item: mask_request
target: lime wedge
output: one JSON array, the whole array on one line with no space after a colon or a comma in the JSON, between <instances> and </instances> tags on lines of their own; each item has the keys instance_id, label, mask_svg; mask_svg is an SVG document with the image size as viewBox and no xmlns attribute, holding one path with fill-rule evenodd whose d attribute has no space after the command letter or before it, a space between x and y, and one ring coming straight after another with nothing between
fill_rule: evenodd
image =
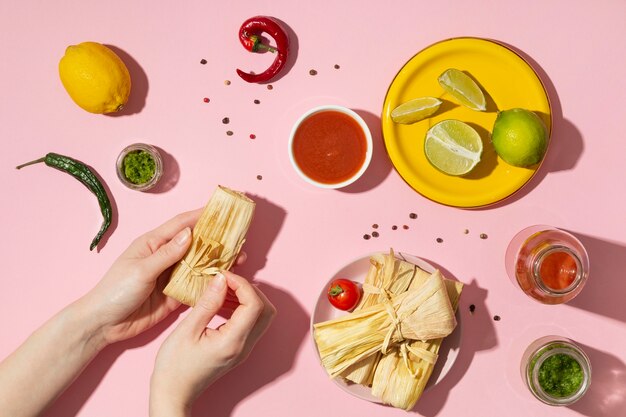
<instances>
[{"instance_id":1,"label":"lime wedge","mask_svg":"<svg viewBox=\"0 0 626 417\"><path fill-rule=\"evenodd\" d=\"M473 110L480 111L486 111L486 101L483 92L473 79L463 72L457 69L451 68L442 73L439 77L438 81L442 88L451 95L463 105Z\"/></svg>"},{"instance_id":2,"label":"lime wedge","mask_svg":"<svg viewBox=\"0 0 626 417\"><path fill-rule=\"evenodd\" d=\"M434 167L447 174L456 176L465 174L469 172L477 165L481 158L483 147L482 141L479 134L470 126L458 120L444 120L431 127L427 132L425 142L425 154L428 160Z\"/></svg>"},{"instance_id":3,"label":"lime wedge","mask_svg":"<svg viewBox=\"0 0 626 417\"><path fill-rule=\"evenodd\" d=\"M420 97L404 103L395 108L391 113L392 120L396 123L407 124L411 124L421 120L435 113L439 108L443 101L433 97Z\"/></svg>"}]
</instances>

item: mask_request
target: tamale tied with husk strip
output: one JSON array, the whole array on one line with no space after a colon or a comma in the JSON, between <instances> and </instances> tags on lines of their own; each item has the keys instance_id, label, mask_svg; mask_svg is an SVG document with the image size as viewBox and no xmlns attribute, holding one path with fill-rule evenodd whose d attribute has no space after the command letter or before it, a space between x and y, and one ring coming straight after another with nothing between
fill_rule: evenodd
<instances>
[{"instance_id":1,"label":"tamale tied with husk strip","mask_svg":"<svg viewBox=\"0 0 626 417\"><path fill-rule=\"evenodd\" d=\"M437 270L418 288L407 291L400 295L394 296L389 295L386 301L336 319L320 323L314 325L314 336L323 365L331 377L336 377L352 365L379 352L385 354L396 345L407 340L426 340L442 338L450 334L456 326L456 319L441 275Z\"/></svg>"},{"instance_id":2,"label":"tamale tied with husk strip","mask_svg":"<svg viewBox=\"0 0 626 417\"><path fill-rule=\"evenodd\" d=\"M255 206L255 202L242 193L219 185L209 200L192 232L192 242L189 249L181 261L175 266L168 284L163 291L166 295L175 299L186 305L193 306L205 290L210 279L221 270L229 270L234 263L245 241L245 237L253 217Z\"/></svg>"},{"instance_id":3,"label":"tamale tied with husk strip","mask_svg":"<svg viewBox=\"0 0 626 417\"><path fill-rule=\"evenodd\" d=\"M433 371L439 350L444 339L440 338L426 341L410 341L406 347L407 358L403 357L401 347L397 347L390 353L381 357L376 368L372 384L372 394L381 399L383 403L407 410L411 410L420 398ZM447 293L453 308L456 311L463 286L460 282L444 279ZM410 288L419 288L428 278L430 274L418 268L417 273ZM431 354L423 354L427 351Z\"/></svg>"},{"instance_id":4,"label":"tamale tied with husk strip","mask_svg":"<svg viewBox=\"0 0 626 417\"><path fill-rule=\"evenodd\" d=\"M363 296L354 311L358 311L371 306L386 301L387 294L396 295L405 292L409 287L418 269L416 265L397 259L392 248L388 254L375 254L370 259L370 266L363 285ZM380 352L352 365L342 373L341 377L355 383L368 386L372 384L375 368L381 356Z\"/></svg>"}]
</instances>

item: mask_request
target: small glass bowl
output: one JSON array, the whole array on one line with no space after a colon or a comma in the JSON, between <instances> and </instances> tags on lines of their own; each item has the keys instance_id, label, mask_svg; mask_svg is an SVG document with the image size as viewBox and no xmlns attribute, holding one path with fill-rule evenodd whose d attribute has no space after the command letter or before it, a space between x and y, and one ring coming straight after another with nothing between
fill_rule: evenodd
<instances>
[{"instance_id":1,"label":"small glass bowl","mask_svg":"<svg viewBox=\"0 0 626 417\"><path fill-rule=\"evenodd\" d=\"M531 393L539 400L544 403L553 406L564 406L572 404L580 399L587 391L591 383L591 365L588 357L581 348L572 341L564 337L551 335L540 338L534 341L526 350L521 360L520 369L523 379ZM539 382L539 370L544 361L556 354L564 354L570 356L579 363L583 376L583 380L578 390L566 397L555 397L544 391Z\"/></svg>"},{"instance_id":2,"label":"small glass bowl","mask_svg":"<svg viewBox=\"0 0 626 417\"><path fill-rule=\"evenodd\" d=\"M163 173L163 160L157 148L151 145L142 143L136 143L128 146L121 151L116 162L116 170L118 178L128 188L139 191L146 191L151 189L157 185ZM140 184L134 184L127 179L124 173L123 161L128 154L137 151L144 151L150 154L155 162L155 172L152 178L147 182Z\"/></svg>"}]
</instances>

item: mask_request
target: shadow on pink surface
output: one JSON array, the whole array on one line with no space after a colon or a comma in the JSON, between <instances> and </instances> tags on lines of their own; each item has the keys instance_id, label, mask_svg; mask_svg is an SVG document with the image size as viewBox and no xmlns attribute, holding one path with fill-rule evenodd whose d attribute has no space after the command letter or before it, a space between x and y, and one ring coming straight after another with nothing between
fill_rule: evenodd
<instances>
[{"instance_id":1,"label":"shadow on pink surface","mask_svg":"<svg viewBox=\"0 0 626 417\"><path fill-rule=\"evenodd\" d=\"M149 87L148 78L144 70L134 58L124 50L112 45L105 44L105 46L109 48L119 56L126 66L129 72L131 80L131 90L128 102L121 111L114 113L108 113L107 116L116 117L125 116L140 113L145 106Z\"/></svg>"},{"instance_id":2,"label":"shadow on pink surface","mask_svg":"<svg viewBox=\"0 0 626 417\"><path fill-rule=\"evenodd\" d=\"M237 267L235 272L247 278L253 279L258 271L262 270L265 266L267 261L267 257L276 238L284 222L286 215L286 210L266 199L260 196L248 193L249 197L255 201L256 205L254 217L250 226L243 249L247 255L246 262L242 265Z\"/></svg>"},{"instance_id":3,"label":"shadow on pink surface","mask_svg":"<svg viewBox=\"0 0 626 417\"><path fill-rule=\"evenodd\" d=\"M552 131L549 146L543 162L535 175L520 190L501 202L481 209L492 209L502 207L523 198L539 185L550 172L554 172L570 170L574 168L584 151L584 140L581 133L573 122L563 117L562 106L555 86L545 70L531 57L519 49L504 42L494 40L515 52L533 68L543 83L551 105L552 115ZM539 116L544 120L549 119L546 114L538 112Z\"/></svg>"},{"instance_id":4,"label":"shadow on pink surface","mask_svg":"<svg viewBox=\"0 0 626 417\"><path fill-rule=\"evenodd\" d=\"M278 312L270 328L255 347L246 362L228 373L211 386L196 402L194 408L194 415L199 416L224 417L230 416L237 405L247 397L291 370L296 357L305 336L309 330L309 316L301 305L288 292L265 283L261 282L258 287L276 307Z\"/></svg>"},{"instance_id":5,"label":"shadow on pink surface","mask_svg":"<svg viewBox=\"0 0 626 417\"><path fill-rule=\"evenodd\" d=\"M626 407L626 365L617 357L611 354L601 351L589 346L578 343L584 351L589 357L592 368L592 382L590 387L584 397L569 407L573 410L581 414L591 417L615 417L624 415Z\"/></svg>"},{"instance_id":6,"label":"shadow on pink surface","mask_svg":"<svg viewBox=\"0 0 626 417\"><path fill-rule=\"evenodd\" d=\"M165 193L173 189L178 182L180 177L180 168L178 163L172 155L166 152L161 147L156 147L162 157L163 163L163 174L157 185L152 189L147 192L157 194Z\"/></svg>"},{"instance_id":7,"label":"shadow on pink surface","mask_svg":"<svg viewBox=\"0 0 626 417\"><path fill-rule=\"evenodd\" d=\"M353 109L365 122L371 131L373 146L373 152L371 161L369 166L361 178L360 178L352 184L338 191L347 193L361 193L372 189L382 183L392 170L392 165L385 148L382 136L382 130L380 117L365 110Z\"/></svg>"},{"instance_id":8,"label":"shadow on pink surface","mask_svg":"<svg viewBox=\"0 0 626 417\"><path fill-rule=\"evenodd\" d=\"M578 296L569 302L568 305L610 318L621 321L626 323L626 309L624 305L626 290L626 281L623 277L623 271L626 271L626 243L614 242L570 231L579 239L588 252L590 263L590 271L588 280L585 286Z\"/></svg>"},{"instance_id":9,"label":"shadow on pink surface","mask_svg":"<svg viewBox=\"0 0 626 417\"><path fill-rule=\"evenodd\" d=\"M480 351L493 349L498 345L498 341L492 316L485 304L489 290L479 287L475 278L469 283L462 281L465 285L459 303L458 312L462 318L458 321L462 324L461 333L461 341L458 354L454 363L443 379L433 386L428 386L422 397L412 410L425 417L432 417L437 416L443 407L449 394L457 383L461 380L469 368L476 353ZM434 262L426 260L441 271L446 278L458 280L454 275ZM473 311L469 310L472 304L474 306ZM438 378L434 373L431 378Z\"/></svg>"}]
</instances>

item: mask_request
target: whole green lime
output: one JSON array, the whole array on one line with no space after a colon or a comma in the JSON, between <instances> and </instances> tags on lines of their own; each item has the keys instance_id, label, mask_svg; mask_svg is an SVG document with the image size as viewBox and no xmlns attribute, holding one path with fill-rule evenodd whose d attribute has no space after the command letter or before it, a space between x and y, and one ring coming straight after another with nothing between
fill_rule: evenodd
<instances>
[{"instance_id":1,"label":"whole green lime","mask_svg":"<svg viewBox=\"0 0 626 417\"><path fill-rule=\"evenodd\" d=\"M499 113L494 124L491 140L497 154L506 162L511 165L519 167L527 167L539 163L546 153L548 142L548 133L545 125L538 115L531 111L519 108L506 110Z\"/></svg>"}]
</instances>

